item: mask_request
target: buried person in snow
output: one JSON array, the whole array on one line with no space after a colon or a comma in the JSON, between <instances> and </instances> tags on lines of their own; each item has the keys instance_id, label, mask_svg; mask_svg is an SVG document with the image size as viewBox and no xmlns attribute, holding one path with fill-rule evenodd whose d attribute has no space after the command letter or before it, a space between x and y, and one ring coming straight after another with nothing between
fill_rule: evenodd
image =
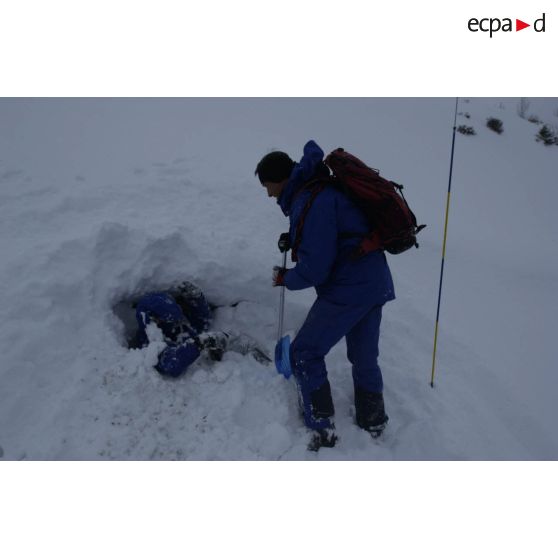
<instances>
[{"instance_id":1,"label":"buried person in snow","mask_svg":"<svg viewBox=\"0 0 558 558\"><path fill-rule=\"evenodd\" d=\"M200 355L205 354L212 360L221 361L224 352L228 350L253 356L257 361L267 364L272 360L258 347L255 341L246 335L220 331L210 331L212 316L212 310L201 290L193 284L185 281L175 288L167 291L146 293L134 303L137 330L129 345L130 349L142 348L149 344L147 329L148 324L153 323L161 330L166 346L159 355L155 369L163 376L176 377L181 376Z\"/></svg>"},{"instance_id":2,"label":"buried person in snow","mask_svg":"<svg viewBox=\"0 0 558 558\"><path fill-rule=\"evenodd\" d=\"M275 267L272 284L294 290L314 287L318 296L290 347L290 365L297 384L301 409L305 424L312 434L309 450L316 450L322 446L333 447L337 439L333 420L334 408L324 357L336 343L346 337L347 355L352 367L357 425L377 438L389 421L384 408L382 374L378 364L378 345L383 304L395 298L391 275L383 249L376 249L357 259L352 257L361 240L370 232L370 225L361 209L340 189L329 183L330 172L323 159L324 153L313 140L305 145L302 159L296 164L285 152L275 151L268 154L258 163L255 173L270 197L274 197L290 223L289 233L281 235L279 246L281 251L292 249L292 258L296 265L290 269Z\"/></svg>"}]
</instances>

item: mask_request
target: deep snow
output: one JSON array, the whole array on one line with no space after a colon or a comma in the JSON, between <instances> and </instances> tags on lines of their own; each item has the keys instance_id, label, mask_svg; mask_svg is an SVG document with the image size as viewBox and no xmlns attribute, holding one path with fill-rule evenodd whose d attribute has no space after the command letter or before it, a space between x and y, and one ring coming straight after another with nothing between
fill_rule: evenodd
<instances>
[{"instance_id":1,"label":"deep snow","mask_svg":"<svg viewBox=\"0 0 558 558\"><path fill-rule=\"evenodd\" d=\"M0 277L3 298L0 311L0 445L9 459L558 459L554 336L558 325L555 201L558 148L534 143L537 126L516 116L517 99L472 99L459 105L472 116L457 122L475 126L477 137L457 136L435 389L429 386L454 104L452 99L100 99L0 100ZM398 299L385 307L380 350L390 424L382 440L373 441L353 424L352 381L342 342L327 356L340 440L337 447L312 454L305 450L306 434L298 419L293 385L251 358L228 352L220 364L199 360L180 380L164 380L152 369L158 346L130 352L124 345L124 326L112 310L121 299L185 279L196 282L218 307L215 327L246 332L272 352L276 334L278 293L270 285L271 268L281 260L275 241L288 224L253 176L254 165L269 149L284 149L299 159L304 142L313 137L326 151L341 145L405 186L407 199L426 228L420 235L421 248L390 259ZM287 293L286 325L293 336L313 301L313 292ZM531 99L531 111L556 126L558 99ZM505 132L500 137L483 125L487 116L502 118Z\"/></svg>"}]
</instances>

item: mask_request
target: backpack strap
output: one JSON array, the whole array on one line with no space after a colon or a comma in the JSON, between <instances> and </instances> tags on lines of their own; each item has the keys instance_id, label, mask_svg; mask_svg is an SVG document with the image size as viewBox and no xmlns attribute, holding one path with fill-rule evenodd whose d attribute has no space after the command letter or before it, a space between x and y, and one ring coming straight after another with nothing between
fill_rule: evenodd
<instances>
[{"instance_id":1,"label":"backpack strap","mask_svg":"<svg viewBox=\"0 0 558 558\"><path fill-rule=\"evenodd\" d=\"M324 190L324 189L331 181L326 178L316 178L318 179L313 179L303 185L297 195L299 195L304 191L311 190L311 193L305 205L299 218L295 232L295 238L291 250L291 259L294 263L298 261L298 251L302 238L302 230L303 230L306 217L317 195Z\"/></svg>"},{"instance_id":2,"label":"backpack strap","mask_svg":"<svg viewBox=\"0 0 558 558\"><path fill-rule=\"evenodd\" d=\"M369 253L383 248L382 241L377 231L373 231L373 232L365 236L358 246L355 249L351 255L351 259L354 261L365 255Z\"/></svg>"}]
</instances>

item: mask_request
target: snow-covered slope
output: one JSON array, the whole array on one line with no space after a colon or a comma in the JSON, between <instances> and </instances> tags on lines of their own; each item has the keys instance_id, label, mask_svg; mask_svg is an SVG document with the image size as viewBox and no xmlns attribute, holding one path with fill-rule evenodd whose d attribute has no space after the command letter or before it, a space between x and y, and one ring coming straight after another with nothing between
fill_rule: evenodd
<instances>
[{"instance_id":1,"label":"snow-covered slope","mask_svg":"<svg viewBox=\"0 0 558 558\"><path fill-rule=\"evenodd\" d=\"M555 214L558 147L544 147L533 140L538 127L516 116L516 100L473 99L459 108L472 116L459 122L476 126L477 137L457 136L435 390L429 386L453 114L452 99L4 100L0 100L0 281L3 288L0 309L0 443L5 459L557 459L558 453L554 333L558 325L555 291L558 275L554 244L558 236ZM228 352L219 364L200 359L182 378L170 382L153 371L157 346L130 352L124 345L124 327L113 307L129 296L187 279L196 282L218 307L215 328L242 330L273 351L279 293L270 286L270 270L280 259L275 240L288 224L253 176L254 165L270 148L284 149L297 159L306 140L313 138L326 150L343 146L406 187L406 195L421 222L427 223L419 249L390 259L398 298L385 309L380 349L390 424L383 440L373 441L353 424L351 375L342 342L327 356L341 442L314 455L306 451L306 434L298 419L293 385L251 358ZM286 324L293 336L313 300L313 292L287 293ZM533 112L552 123L558 100L532 100ZM501 137L483 126L487 115L503 119L505 132Z\"/></svg>"}]
</instances>

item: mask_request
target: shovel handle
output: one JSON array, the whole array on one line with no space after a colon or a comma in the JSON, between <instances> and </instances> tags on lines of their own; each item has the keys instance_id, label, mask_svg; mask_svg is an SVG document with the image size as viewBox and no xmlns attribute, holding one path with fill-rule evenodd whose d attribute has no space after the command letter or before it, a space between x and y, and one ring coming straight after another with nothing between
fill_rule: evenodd
<instances>
[{"instance_id":1,"label":"shovel handle","mask_svg":"<svg viewBox=\"0 0 558 558\"><path fill-rule=\"evenodd\" d=\"M277 340L280 341L283 335L284 312L285 294L285 287L283 284L280 288L280 299L279 314L278 331ZM283 258L282 267L285 268L286 266L286 260L287 254L286 250L283 254Z\"/></svg>"}]
</instances>

